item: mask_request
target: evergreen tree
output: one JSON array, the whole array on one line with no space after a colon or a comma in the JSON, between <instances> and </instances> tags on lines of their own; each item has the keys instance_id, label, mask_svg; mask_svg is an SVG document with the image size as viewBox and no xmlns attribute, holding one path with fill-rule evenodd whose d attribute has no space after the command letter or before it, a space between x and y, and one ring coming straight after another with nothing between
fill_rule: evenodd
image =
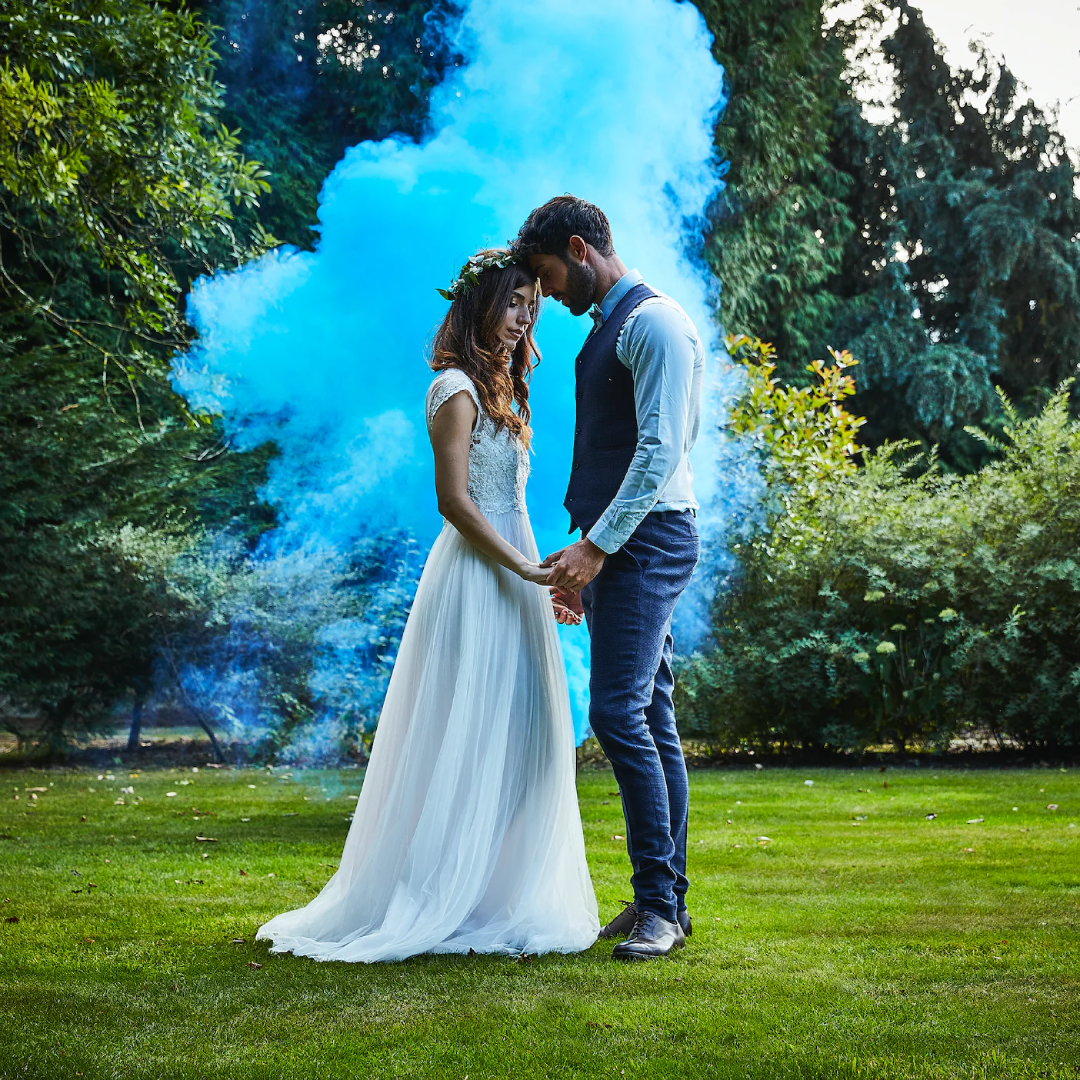
<instances>
[{"instance_id":1,"label":"evergreen tree","mask_svg":"<svg viewBox=\"0 0 1080 1080\"><path fill-rule=\"evenodd\" d=\"M813 343L815 351L839 341L861 360L858 406L869 418L865 436L872 441L908 437L939 444L949 465L966 470L979 462L980 447L962 428L988 420L997 410L993 387L1000 384L1017 403L1031 407L1077 368L1080 350L1080 204L1073 194L1075 177L1063 139L1040 109L1021 95L1015 78L1001 62L982 50L973 69L953 72L919 12L904 0L888 0L876 16L898 15L898 26L884 42L885 57L895 67L895 123L876 127L865 121L855 100L840 101L836 111L831 158L833 166L855 178L848 204L859 228L848 239L841 272L830 285L841 301L829 331ZM850 43L852 27L840 27L837 38Z\"/></svg>"}]
</instances>

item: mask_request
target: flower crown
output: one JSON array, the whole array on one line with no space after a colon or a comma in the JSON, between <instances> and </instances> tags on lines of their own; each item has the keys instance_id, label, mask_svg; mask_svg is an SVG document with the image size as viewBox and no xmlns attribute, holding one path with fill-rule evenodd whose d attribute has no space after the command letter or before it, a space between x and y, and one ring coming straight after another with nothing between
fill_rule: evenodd
<instances>
[{"instance_id":1,"label":"flower crown","mask_svg":"<svg viewBox=\"0 0 1080 1080\"><path fill-rule=\"evenodd\" d=\"M511 249L493 253L472 255L458 276L447 289L436 289L445 300L451 301L456 297L465 293L478 283L479 276L483 271L495 268L503 269L519 261L518 256Z\"/></svg>"}]
</instances>

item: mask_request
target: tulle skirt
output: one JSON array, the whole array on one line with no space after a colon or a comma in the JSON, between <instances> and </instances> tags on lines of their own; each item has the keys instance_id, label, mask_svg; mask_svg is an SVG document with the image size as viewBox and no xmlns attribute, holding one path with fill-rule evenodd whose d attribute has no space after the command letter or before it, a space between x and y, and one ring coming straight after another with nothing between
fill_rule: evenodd
<instances>
[{"instance_id":1,"label":"tulle skirt","mask_svg":"<svg viewBox=\"0 0 1080 1080\"><path fill-rule=\"evenodd\" d=\"M423 953L533 953L581 951L593 944L599 929L596 903L586 861L575 783L575 749L564 667L546 589L523 580L481 554L446 523L428 557L401 642L361 792L337 873L306 907L279 915L260 928L257 937L272 940L272 952L354 962L392 961ZM527 514L511 512L486 515L501 536L531 558L539 558Z\"/></svg>"}]
</instances>

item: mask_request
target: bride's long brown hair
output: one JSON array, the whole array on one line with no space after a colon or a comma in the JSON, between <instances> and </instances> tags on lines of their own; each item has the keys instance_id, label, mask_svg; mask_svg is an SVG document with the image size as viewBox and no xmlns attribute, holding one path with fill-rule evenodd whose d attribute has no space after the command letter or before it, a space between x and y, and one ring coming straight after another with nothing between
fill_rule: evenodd
<instances>
[{"instance_id":1,"label":"bride's long brown hair","mask_svg":"<svg viewBox=\"0 0 1080 1080\"><path fill-rule=\"evenodd\" d=\"M475 283L456 295L434 338L430 367L437 371L455 367L466 373L474 383L484 411L499 430L505 429L529 445L531 437L528 383L533 369L541 358L533 335L540 304L540 291L538 286L530 310L531 321L510 355L497 336L514 290L535 282L535 276L524 263L514 263L503 268L494 267L481 271ZM487 249L477 253L482 256L506 255L506 249Z\"/></svg>"}]
</instances>

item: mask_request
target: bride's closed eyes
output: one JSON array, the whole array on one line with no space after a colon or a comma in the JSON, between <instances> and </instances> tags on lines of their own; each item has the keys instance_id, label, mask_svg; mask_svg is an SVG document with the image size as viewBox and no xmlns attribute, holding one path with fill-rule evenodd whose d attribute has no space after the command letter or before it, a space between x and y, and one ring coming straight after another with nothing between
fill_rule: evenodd
<instances>
[{"instance_id":1,"label":"bride's closed eyes","mask_svg":"<svg viewBox=\"0 0 1080 1080\"><path fill-rule=\"evenodd\" d=\"M511 349L517 345L533 321L532 306L535 299L535 285L531 283L514 289L511 294L502 324L499 330L499 342Z\"/></svg>"}]
</instances>

